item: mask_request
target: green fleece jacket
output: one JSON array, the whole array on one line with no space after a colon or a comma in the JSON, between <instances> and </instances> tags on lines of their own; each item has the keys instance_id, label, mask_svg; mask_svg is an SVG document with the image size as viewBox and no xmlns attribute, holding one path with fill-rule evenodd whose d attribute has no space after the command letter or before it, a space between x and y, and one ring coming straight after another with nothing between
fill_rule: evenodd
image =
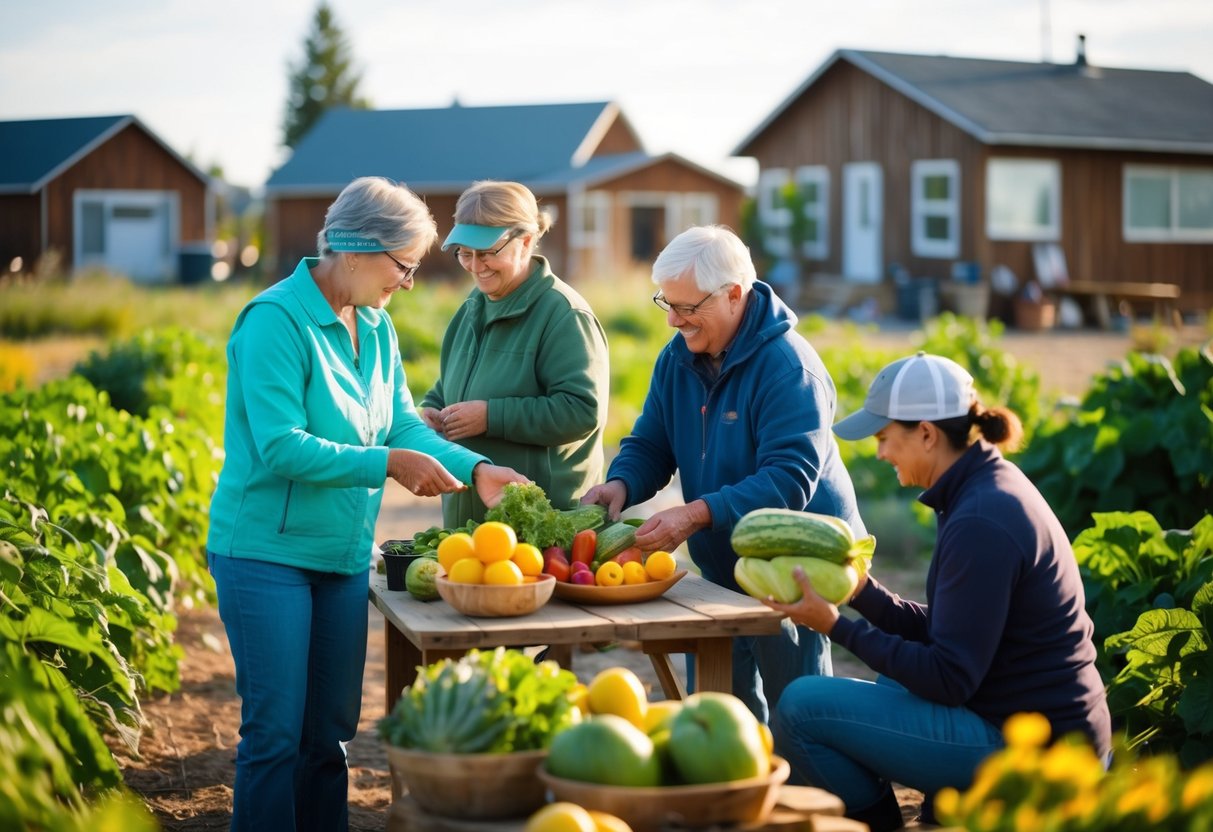
<instances>
[{"instance_id":1,"label":"green fleece jacket","mask_svg":"<svg viewBox=\"0 0 1213 832\"><path fill-rule=\"evenodd\" d=\"M440 438L417 415L404 375L395 328L385 310L358 308L359 353L355 355L348 331L316 286L309 269L317 260L304 259L290 277L258 294L240 313L227 345L228 371L224 441L225 460L212 501L207 548L214 555L256 559L327 572L354 574L369 568L390 448L408 448L434 456L457 478L470 486L475 465L486 458Z\"/></svg>"},{"instance_id":2,"label":"green fleece jacket","mask_svg":"<svg viewBox=\"0 0 1213 832\"><path fill-rule=\"evenodd\" d=\"M459 443L527 476L544 489L555 508L570 508L590 486L602 481L603 461L602 437L607 417L609 382L609 358L605 333L586 301L576 291L552 274L545 258L536 256L530 276L507 296L495 302L475 288L453 318L445 334L441 351L439 380L421 400L420 406L440 409L456 402L480 400L488 401L487 432ZM474 493L464 492L443 497L444 525L461 526L470 519L482 520L486 509Z\"/></svg>"}]
</instances>

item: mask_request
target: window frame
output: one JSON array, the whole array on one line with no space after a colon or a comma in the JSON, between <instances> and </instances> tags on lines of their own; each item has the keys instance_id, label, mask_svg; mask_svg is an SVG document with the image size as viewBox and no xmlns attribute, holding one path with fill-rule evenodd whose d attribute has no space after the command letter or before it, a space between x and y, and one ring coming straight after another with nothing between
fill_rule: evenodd
<instances>
[{"instance_id":1,"label":"window frame","mask_svg":"<svg viewBox=\"0 0 1213 832\"><path fill-rule=\"evenodd\" d=\"M960 256L960 227L961 223L960 198L961 172L959 162L953 159L925 159L913 161L911 165L911 251L914 256L926 258L954 259ZM927 177L945 176L949 181L948 199L930 199L924 193L924 185ZM942 217L947 220L950 232L947 239L933 239L926 236L925 221L930 217Z\"/></svg>"},{"instance_id":2,"label":"window frame","mask_svg":"<svg viewBox=\"0 0 1213 832\"><path fill-rule=\"evenodd\" d=\"M767 168L760 171L756 191L759 223L762 230L764 246L771 255L778 257L786 257L791 255L792 251L790 232L792 218L790 210L772 197L777 195L791 180L791 172L786 168Z\"/></svg>"},{"instance_id":3,"label":"window frame","mask_svg":"<svg viewBox=\"0 0 1213 832\"><path fill-rule=\"evenodd\" d=\"M998 156L987 158L985 169L985 229L987 238L991 240L1010 241L1059 242L1061 238L1061 198L1062 176L1060 160L1046 157L1014 157ZM1039 166L1046 168L1049 178L1047 195L1050 220L1048 224L1031 229L999 226L995 224L993 205L995 194L992 186L994 168L1000 166L1024 168Z\"/></svg>"},{"instance_id":4,"label":"window frame","mask_svg":"<svg viewBox=\"0 0 1213 832\"><path fill-rule=\"evenodd\" d=\"M830 245L830 168L824 165L807 165L797 168L795 176L797 187L803 195L804 185L813 184L817 186L819 198L816 202L810 203L805 200L803 210L806 219L816 220L818 232L817 239L804 241L801 246L803 255L806 259L825 260L829 257Z\"/></svg>"},{"instance_id":5,"label":"window frame","mask_svg":"<svg viewBox=\"0 0 1213 832\"><path fill-rule=\"evenodd\" d=\"M1182 228L1178 225L1180 218L1180 178L1185 175L1197 174L1213 176L1213 167L1195 167L1168 165L1155 165L1126 163L1123 168L1122 181L1122 238L1127 242L1206 243L1213 241L1213 223L1206 229ZM1135 177L1140 178L1150 177L1157 179L1164 178L1168 180L1170 223L1169 228L1139 228L1130 225L1130 184Z\"/></svg>"}]
</instances>

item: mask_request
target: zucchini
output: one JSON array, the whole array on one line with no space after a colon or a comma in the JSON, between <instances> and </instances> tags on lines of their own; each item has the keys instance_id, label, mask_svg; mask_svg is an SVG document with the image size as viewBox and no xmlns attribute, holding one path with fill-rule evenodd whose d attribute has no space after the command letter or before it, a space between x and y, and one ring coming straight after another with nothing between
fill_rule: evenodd
<instances>
[{"instance_id":1,"label":"zucchini","mask_svg":"<svg viewBox=\"0 0 1213 832\"><path fill-rule=\"evenodd\" d=\"M575 508L561 511L562 516L569 519L573 525L574 533L589 529L598 530L607 524L608 516L606 507L595 504L582 505Z\"/></svg>"},{"instance_id":2,"label":"zucchini","mask_svg":"<svg viewBox=\"0 0 1213 832\"><path fill-rule=\"evenodd\" d=\"M590 568L595 571L605 562L625 550L635 545L635 527L627 522L618 521L609 524L597 531L597 541L594 558Z\"/></svg>"},{"instance_id":3,"label":"zucchini","mask_svg":"<svg viewBox=\"0 0 1213 832\"><path fill-rule=\"evenodd\" d=\"M738 556L766 559L782 556L808 556L822 559L838 564L846 563L852 557L856 542L849 526L839 518L815 513L775 508L763 508L749 512L737 523L731 537L731 543Z\"/></svg>"}]
</instances>

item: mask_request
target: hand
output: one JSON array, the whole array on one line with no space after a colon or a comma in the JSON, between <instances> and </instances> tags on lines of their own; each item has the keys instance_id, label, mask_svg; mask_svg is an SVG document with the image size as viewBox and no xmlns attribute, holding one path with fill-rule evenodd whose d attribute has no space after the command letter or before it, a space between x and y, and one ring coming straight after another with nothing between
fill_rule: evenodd
<instances>
[{"instance_id":1,"label":"hand","mask_svg":"<svg viewBox=\"0 0 1213 832\"><path fill-rule=\"evenodd\" d=\"M425 407L417 410L418 415L426 425L439 434L443 435L443 426L440 411L435 408Z\"/></svg>"},{"instance_id":2,"label":"hand","mask_svg":"<svg viewBox=\"0 0 1213 832\"><path fill-rule=\"evenodd\" d=\"M420 452L404 449L393 449L389 452L388 475L417 496L428 497L462 490L466 487L457 479L435 458Z\"/></svg>"},{"instance_id":3,"label":"hand","mask_svg":"<svg viewBox=\"0 0 1213 832\"><path fill-rule=\"evenodd\" d=\"M497 505L501 501L504 485L511 483L524 484L530 482L528 478L508 467L494 465L486 462L480 462L473 468L473 481L477 494L486 507L491 508Z\"/></svg>"},{"instance_id":4,"label":"hand","mask_svg":"<svg viewBox=\"0 0 1213 832\"><path fill-rule=\"evenodd\" d=\"M607 508L609 520L617 521L627 499L627 488L622 480L610 480L602 484L593 487L580 498L580 505L601 505Z\"/></svg>"},{"instance_id":5,"label":"hand","mask_svg":"<svg viewBox=\"0 0 1213 832\"><path fill-rule=\"evenodd\" d=\"M487 430L487 401L477 400L452 404L442 409L439 414L442 426L441 431L448 440L454 441L484 434Z\"/></svg>"},{"instance_id":6,"label":"hand","mask_svg":"<svg viewBox=\"0 0 1213 832\"><path fill-rule=\"evenodd\" d=\"M673 551L697 531L711 525L711 514L703 500L696 500L691 503L664 510L653 515L636 530L636 545L645 551Z\"/></svg>"},{"instance_id":7,"label":"hand","mask_svg":"<svg viewBox=\"0 0 1213 832\"><path fill-rule=\"evenodd\" d=\"M794 622L821 634L828 636L840 616L837 606L827 601L815 592L810 580L801 567L797 566L793 569L793 576L799 584L803 593L801 600L791 604L782 604L769 597L761 600L765 605L785 614Z\"/></svg>"}]
</instances>

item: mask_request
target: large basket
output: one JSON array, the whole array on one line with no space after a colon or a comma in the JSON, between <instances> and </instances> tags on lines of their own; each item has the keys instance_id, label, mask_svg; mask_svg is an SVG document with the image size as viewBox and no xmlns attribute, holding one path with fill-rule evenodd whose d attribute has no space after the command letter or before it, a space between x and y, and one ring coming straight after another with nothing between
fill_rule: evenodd
<instances>
[{"instance_id":1,"label":"large basket","mask_svg":"<svg viewBox=\"0 0 1213 832\"><path fill-rule=\"evenodd\" d=\"M387 751L393 782L393 793L399 795L405 791L423 809L432 814L453 818L488 819L523 817L542 806L545 800L545 787L537 772L548 754L547 750L500 753L460 754L427 752L388 746Z\"/></svg>"}]
</instances>

